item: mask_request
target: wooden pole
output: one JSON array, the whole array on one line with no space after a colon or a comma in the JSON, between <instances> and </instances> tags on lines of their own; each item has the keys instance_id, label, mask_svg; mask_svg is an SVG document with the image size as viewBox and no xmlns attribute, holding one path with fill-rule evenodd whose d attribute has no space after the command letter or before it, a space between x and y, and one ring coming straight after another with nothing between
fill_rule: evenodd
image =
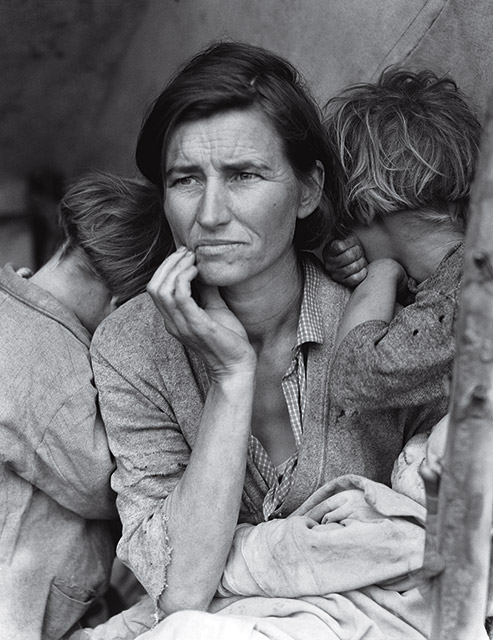
<instances>
[{"instance_id":1,"label":"wooden pole","mask_svg":"<svg viewBox=\"0 0 493 640\"><path fill-rule=\"evenodd\" d=\"M433 608L432 640L477 640L485 634L484 625L487 604L490 561L493 496L493 95L491 97L482 139L478 172L473 185L471 204L472 210L466 241L464 277L459 308L457 331L457 349L451 397L451 417L438 501L437 548L445 569L433 579Z\"/></svg>"}]
</instances>

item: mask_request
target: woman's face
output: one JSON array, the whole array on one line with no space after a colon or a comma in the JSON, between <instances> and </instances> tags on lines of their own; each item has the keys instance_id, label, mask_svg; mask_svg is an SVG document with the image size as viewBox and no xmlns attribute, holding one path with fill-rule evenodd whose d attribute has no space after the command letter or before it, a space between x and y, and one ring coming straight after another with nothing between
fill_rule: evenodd
<instances>
[{"instance_id":1,"label":"woman's face","mask_svg":"<svg viewBox=\"0 0 493 640\"><path fill-rule=\"evenodd\" d=\"M184 245L195 252L200 279L209 285L231 286L267 273L287 257L294 257L293 236L297 218L308 217L317 207L320 196L321 171L317 167L315 184L309 186L300 183L286 157L281 139L265 114L259 108L254 107L244 110L232 110L203 119L179 125L170 138L165 160L166 166L164 178L165 190L164 209L177 246Z\"/></svg>"}]
</instances>

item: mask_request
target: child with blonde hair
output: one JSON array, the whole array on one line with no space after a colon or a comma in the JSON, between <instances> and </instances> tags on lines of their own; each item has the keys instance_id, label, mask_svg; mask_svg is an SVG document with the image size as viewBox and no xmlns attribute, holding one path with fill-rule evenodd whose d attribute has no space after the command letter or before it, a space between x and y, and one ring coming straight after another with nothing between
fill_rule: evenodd
<instances>
[{"instance_id":1,"label":"child with blonde hair","mask_svg":"<svg viewBox=\"0 0 493 640\"><path fill-rule=\"evenodd\" d=\"M376 83L355 85L328 102L326 122L331 139L337 148L342 171L341 200L335 214L334 233L340 238L327 244L324 254L326 266L334 279L355 288L346 309L339 331L330 390L333 400L345 410L392 407L398 410L434 401L447 408L448 386L455 351L454 330L462 271L464 234L469 212L468 201L478 150L480 125L471 106L452 80L429 71L414 72L392 68L385 71Z\"/></svg>"}]
</instances>

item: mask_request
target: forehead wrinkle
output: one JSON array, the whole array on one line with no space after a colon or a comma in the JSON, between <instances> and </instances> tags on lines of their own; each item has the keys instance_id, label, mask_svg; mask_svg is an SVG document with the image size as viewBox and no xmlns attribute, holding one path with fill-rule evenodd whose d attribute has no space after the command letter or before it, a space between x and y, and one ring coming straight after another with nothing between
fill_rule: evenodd
<instances>
[{"instance_id":1,"label":"forehead wrinkle","mask_svg":"<svg viewBox=\"0 0 493 640\"><path fill-rule=\"evenodd\" d=\"M175 166L180 165L192 167L204 161L216 167L224 167L248 164L260 164L271 167L279 162L276 156L283 157L283 149L281 141L273 128L268 127L270 133L275 135L265 136L266 123L261 120L254 122L250 120L248 129L237 123L228 122L225 115L209 120L186 123L177 129L170 142L167 158L167 166L172 162Z\"/></svg>"}]
</instances>

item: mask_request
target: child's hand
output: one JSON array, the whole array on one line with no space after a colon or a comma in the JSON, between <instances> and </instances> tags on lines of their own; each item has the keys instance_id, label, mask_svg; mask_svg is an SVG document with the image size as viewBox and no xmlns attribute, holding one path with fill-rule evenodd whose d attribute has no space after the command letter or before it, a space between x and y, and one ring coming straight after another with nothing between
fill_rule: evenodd
<instances>
[{"instance_id":1,"label":"child's hand","mask_svg":"<svg viewBox=\"0 0 493 640\"><path fill-rule=\"evenodd\" d=\"M440 459L432 454L428 453L427 457L420 468L420 474L424 482L426 493L426 504L427 508L426 525L426 534L423 567L422 572L423 577L433 577L442 571L444 567L444 563L439 553L438 540L438 506L440 479L443 472L443 467Z\"/></svg>"},{"instance_id":2,"label":"child's hand","mask_svg":"<svg viewBox=\"0 0 493 640\"><path fill-rule=\"evenodd\" d=\"M348 287L354 288L365 279L367 272L367 261L362 247L358 239L355 235L351 234L341 240L334 240L326 245L323 251L323 255L325 267L332 279Z\"/></svg>"},{"instance_id":3,"label":"child's hand","mask_svg":"<svg viewBox=\"0 0 493 640\"><path fill-rule=\"evenodd\" d=\"M436 518L438 514L438 501L440 481L443 470L441 459L435 456L429 454L420 467L419 471L424 483L426 494L427 517L432 520L433 527L431 527L433 535L437 534L434 528L436 522Z\"/></svg>"},{"instance_id":4,"label":"child's hand","mask_svg":"<svg viewBox=\"0 0 493 640\"><path fill-rule=\"evenodd\" d=\"M33 273L33 272L30 268L26 267L21 267L17 269L16 270L16 274L25 279L32 277Z\"/></svg>"}]
</instances>

